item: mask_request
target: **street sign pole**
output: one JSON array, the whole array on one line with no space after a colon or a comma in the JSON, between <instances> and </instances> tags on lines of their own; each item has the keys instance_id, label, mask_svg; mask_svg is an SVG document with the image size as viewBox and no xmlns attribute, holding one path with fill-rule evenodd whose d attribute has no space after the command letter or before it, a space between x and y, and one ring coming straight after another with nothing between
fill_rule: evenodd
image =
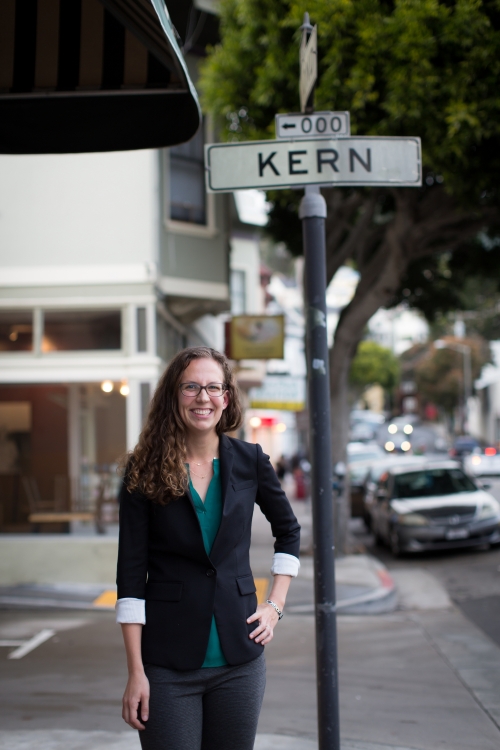
<instances>
[{"instance_id":1,"label":"street sign pole","mask_svg":"<svg viewBox=\"0 0 500 750\"><path fill-rule=\"evenodd\" d=\"M307 361L314 557L317 681L319 750L340 750L339 703L336 615L334 528L329 378L326 318L326 246L325 233L326 203L320 192L320 186L382 186L419 187L422 183L421 143L419 138L350 136L349 112L314 112L314 87L317 75L317 28L312 26L306 12L302 29L300 90L301 112L276 115L276 140L205 145L206 191L214 193L248 189L283 189L305 187L305 194L300 204L299 215L302 221L305 264L306 354Z\"/></svg>"},{"instance_id":2,"label":"street sign pole","mask_svg":"<svg viewBox=\"0 0 500 750\"><path fill-rule=\"evenodd\" d=\"M312 507L314 570L318 721L318 750L340 750L339 700L335 577L334 517L333 506L331 426L327 329L326 286L326 241L325 222L327 214L326 203L318 185L307 185L300 204L299 216L302 221L305 271L306 355L307 366ZM308 36L312 36L316 47L316 27L312 30L307 12L304 17L301 51L307 48ZM302 102L302 111L313 112L314 85L313 84L305 107ZM317 64L317 53L314 49L315 60Z\"/></svg>"},{"instance_id":3,"label":"street sign pole","mask_svg":"<svg viewBox=\"0 0 500 750\"><path fill-rule=\"evenodd\" d=\"M318 186L307 186L299 208L299 216L302 220L305 267L306 352L308 381L308 395L311 473L315 598L316 656L319 750L340 750L339 710L335 578L334 523L332 488L332 461L328 353L326 318L326 249L325 234L326 204Z\"/></svg>"}]
</instances>

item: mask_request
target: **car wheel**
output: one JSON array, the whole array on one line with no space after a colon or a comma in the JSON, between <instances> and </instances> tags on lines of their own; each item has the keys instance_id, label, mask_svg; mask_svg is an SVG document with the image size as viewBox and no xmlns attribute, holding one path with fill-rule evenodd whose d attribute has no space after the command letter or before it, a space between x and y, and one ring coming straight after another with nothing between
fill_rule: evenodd
<instances>
[{"instance_id":1,"label":"car wheel","mask_svg":"<svg viewBox=\"0 0 500 750\"><path fill-rule=\"evenodd\" d=\"M390 533L389 544L392 555L396 558L401 556L401 549L399 535L396 529L392 528Z\"/></svg>"}]
</instances>

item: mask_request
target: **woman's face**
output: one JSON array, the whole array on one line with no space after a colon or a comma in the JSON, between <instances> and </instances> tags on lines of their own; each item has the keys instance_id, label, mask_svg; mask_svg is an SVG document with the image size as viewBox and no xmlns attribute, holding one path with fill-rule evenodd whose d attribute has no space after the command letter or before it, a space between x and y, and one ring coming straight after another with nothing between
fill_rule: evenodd
<instances>
[{"instance_id":1,"label":"woman's face","mask_svg":"<svg viewBox=\"0 0 500 750\"><path fill-rule=\"evenodd\" d=\"M228 392L224 392L222 396L209 396L206 390L202 389L197 396L184 395L179 387L178 392L178 404L180 416L188 431L195 434L215 432L216 427L229 400ZM204 386L214 383L224 383L224 375L221 367L215 360L207 358L200 358L192 361L184 371L180 383L193 383Z\"/></svg>"}]
</instances>

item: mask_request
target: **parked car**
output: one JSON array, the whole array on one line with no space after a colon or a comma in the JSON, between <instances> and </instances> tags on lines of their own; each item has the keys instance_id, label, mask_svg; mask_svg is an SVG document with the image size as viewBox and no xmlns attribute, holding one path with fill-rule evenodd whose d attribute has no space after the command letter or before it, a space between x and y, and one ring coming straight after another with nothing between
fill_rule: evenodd
<instances>
[{"instance_id":1,"label":"parked car","mask_svg":"<svg viewBox=\"0 0 500 750\"><path fill-rule=\"evenodd\" d=\"M385 456L384 452L377 443L350 442L347 446L348 472L349 474L351 517L364 517L364 505L363 501L365 477L370 467L373 462L379 460Z\"/></svg>"},{"instance_id":2,"label":"parked car","mask_svg":"<svg viewBox=\"0 0 500 750\"><path fill-rule=\"evenodd\" d=\"M373 441L381 424L384 422L384 416L375 412L368 410L353 409L350 415L350 440L363 442L368 441Z\"/></svg>"},{"instance_id":3,"label":"parked car","mask_svg":"<svg viewBox=\"0 0 500 750\"><path fill-rule=\"evenodd\" d=\"M473 453L464 457L463 461L464 469L467 473L477 477L500 476L500 454L495 447L490 446L482 450L478 448L474 449Z\"/></svg>"},{"instance_id":4,"label":"parked car","mask_svg":"<svg viewBox=\"0 0 500 750\"><path fill-rule=\"evenodd\" d=\"M450 451L450 456L453 458L461 459L468 455L472 454L476 449L480 449L480 442L475 438L468 435L464 435L456 438Z\"/></svg>"},{"instance_id":5,"label":"parked car","mask_svg":"<svg viewBox=\"0 0 500 750\"><path fill-rule=\"evenodd\" d=\"M351 442L347 444L347 456L348 464L351 465L357 462L365 462L375 460L384 457L385 453L377 443L373 442L367 443L357 441L355 442Z\"/></svg>"},{"instance_id":6,"label":"parked car","mask_svg":"<svg viewBox=\"0 0 500 750\"><path fill-rule=\"evenodd\" d=\"M376 501L371 509L372 528L378 541L387 544L395 556L403 552L413 552L475 546L500 543L500 504L487 492L466 475L457 462L428 462L425 467L410 470L405 466L391 466L379 479L376 492Z\"/></svg>"},{"instance_id":7,"label":"parked car","mask_svg":"<svg viewBox=\"0 0 500 750\"><path fill-rule=\"evenodd\" d=\"M380 477L392 467L412 469L412 468L425 466L429 461L422 456L417 456L393 453L387 455L382 459L370 463L364 477L361 500L359 501L362 508L362 514L367 528L372 529L372 509L377 501L376 495L378 484Z\"/></svg>"}]
</instances>

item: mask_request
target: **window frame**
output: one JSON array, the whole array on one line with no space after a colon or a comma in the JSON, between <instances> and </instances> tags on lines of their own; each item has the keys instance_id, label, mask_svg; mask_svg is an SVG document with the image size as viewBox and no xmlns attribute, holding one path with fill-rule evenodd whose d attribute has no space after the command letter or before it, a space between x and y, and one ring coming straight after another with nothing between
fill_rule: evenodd
<instances>
[{"instance_id":1,"label":"window frame","mask_svg":"<svg viewBox=\"0 0 500 750\"><path fill-rule=\"evenodd\" d=\"M175 234L186 235L204 238L213 238L219 234L215 219L215 194L205 191L206 201L205 212L206 220L205 224L199 224L172 219L170 216L170 149L166 148L162 152L161 167L164 188L163 213L163 222L166 230ZM213 139L213 130L210 118L203 118L202 125L205 131L204 144L211 142Z\"/></svg>"},{"instance_id":2,"label":"window frame","mask_svg":"<svg viewBox=\"0 0 500 750\"><path fill-rule=\"evenodd\" d=\"M62 306L50 304L44 305L37 304L30 307L23 305L0 305L0 310L17 310L24 311L31 310L33 322L32 349L27 351L0 352L0 358L12 358L43 359L73 357L81 358L89 356L108 357L119 357L128 356L127 334L128 330L128 322L126 316L126 306L122 304L95 304L86 306L78 305L73 306L67 305ZM120 314L120 349L89 349L59 350L44 352L42 346L44 331L44 316L46 312L84 312L87 311L101 311L116 312Z\"/></svg>"}]
</instances>

